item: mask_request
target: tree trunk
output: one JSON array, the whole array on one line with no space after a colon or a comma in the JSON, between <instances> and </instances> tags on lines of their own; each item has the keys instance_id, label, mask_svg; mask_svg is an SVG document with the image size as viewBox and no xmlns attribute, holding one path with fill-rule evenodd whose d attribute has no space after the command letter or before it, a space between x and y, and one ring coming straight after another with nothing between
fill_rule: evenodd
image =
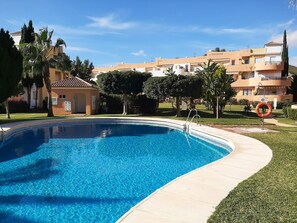
<instances>
[{"instance_id":1,"label":"tree trunk","mask_svg":"<svg viewBox=\"0 0 297 223\"><path fill-rule=\"evenodd\" d=\"M195 109L196 107L194 102L194 98L192 97L191 96L189 100L190 102L190 109Z\"/></svg>"},{"instance_id":2,"label":"tree trunk","mask_svg":"<svg viewBox=\"0 0 297 223\"><path fill-rule=\"evenodd\" d=\"M52 106L52 102L51 85L50 74L49 67L47 64L44 68L43 73L44 82L46 86L46 88L48 92L48 115L46 116L50 117L54 117Z\"/></svg>"},{"instance_id":3,"label":"tree trunk","mask_svg":"<svg viewBox=\"0 0 297 223\"><path fill-rule=\"evenodd\" d=\"M123 111L122 115L126 115L129 113L127 112L128 108L127 95L125 94L123 94Z\"/></svg>"},{"instance_id":4,"label":"tree trunk","mask_svg":"<svg viewBox=\"0 0 297 223\"><path fill-rule=\"evenodd\" d=\"M38 101L38 96L39 88L36 87L35 96L35 109L39 108L38 107L37 103Z\"/></svg>"},{"instance_id":5,"label":"tree trunk","mask_svg":"<svg viewBox=\"0 0 297 223\"><path fill-rule=\"evenodd\" d=\"M177 117L181 116L180 105L181 98L182 97L178 96L176 98L176 115Z\"/></svg>"},{"instance_id":6,"label":"tree trunk","mask_svg":"<svg viewBox=\"0 0 297 223\"><path fill-rule=\"evenodd\" d=\"M30 110L31 108L31 88L32 90L31 86L28 86L26 87L27 91L27 100L29 107Z\"/></svg>"},{"instance_id":7,"label":"tree trunk","mask_svg":"<svg viewBox=\"0 0 297 223\"><path fill-rule=\"evenodd\" d=\"M9 102L7 99L5 102L5 106L7 117L7 119L11 119L10 115L9 106Z\"/></svg>"}]
</instances>

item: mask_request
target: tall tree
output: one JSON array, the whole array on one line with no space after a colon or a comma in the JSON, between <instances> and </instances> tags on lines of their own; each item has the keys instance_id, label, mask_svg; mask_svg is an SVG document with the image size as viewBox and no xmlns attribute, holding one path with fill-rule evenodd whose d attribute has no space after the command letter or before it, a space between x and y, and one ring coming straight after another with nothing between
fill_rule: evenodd
<instances>
[{"instance_id":1,"label":"tall tree","mask_svg":"<svg viewBox=\"0 0 297 223\"><path fill-rule=\"evenodd\" d=\"M0 103L5 101L16 92L16 90L21 79L22 71L23 67L22 66L22 56L16 47L14 42L8 31L5 32L2 28L0 31ZM7 106L7 113L8 111L8 104Z\"/></svg>"},{"instance_id":2,"label":"tall tree","mask_svg":"<svg viewBox=\"0 0 297 223\"><path fill-rule=\"evenodd\" d=\"M25 23L21 31L22 35L21 34L20 46L20 50L23 56L23 67L26 69L23 69L22 80L22 86L26 88L27 96L27 101L30 109L31 105L31 91L34 81L34 75L29 71L27 69L30 58L23 54L25 53L22 50L22 45L34 42L35 36L33 24L31 19L27 27Z\"/></svg>"},{"instance_id":3,"label":"tall tree","mask_svg":"<svg viewBox=\"0 0 297 223\"><path fill-rule=\"evenodd\" d=\"M195 76L171 75L172 76L158 77L152 77L147 80L144 84L144 88L143 92L150 98L159 99L169 97L176 97L176 115L180 117L180 104L182 97L188 97L199 98L202 96L201 91L202 87L202 83L201 79Z\"/></svg>"},{"instance_id":4,"label":"tall tree","mask_svg":"<svg viewBox=\"0 0 297 223\"><path fill-rule=\"evenodd\" d=\"M287 39L286 30L284 30L283 39L283 47L282 56L282 60L284 64L284 68L282 72L282 77L286 77L288 76L289 66L289 61L288 50Z\"/></svg>"},{"instance_id":5,"label":"tall tree","mask_svg":"<svg viewBox=\"0 0 297 223\"><path fill-rule=\"evenodd\" d=\"M200 69L196 70L196 75L201 78L203 82L203 86L202 91L204 100L208 102L212 108L214 113L218 119L218 117L222 116L224 107L229 100L236 95L235 90L231 88L231 83L234 81L231 75L227 75L225 68L220 66L216 63L212 63L209 59L208 63L204 63L200 65Z\"/></svg>"},{"instance_id":6,"label":"tall tree","mask_svg":"<svg viewBox=\"0 0 297 223\"><path fill-rule=\"evenodd\" d=\"M128 100L130 95L136 95L142 92L143 87L143 83L152 75L149 73L134 71L128 71L124 72L116 71L112 71L110 72L104 73L100 75L97 77L97 81L99 88L99 89L102 93L109 94L115 94L122 95L123 97L123 115L127 115L128 111Z\"/></svg>"},{"instance_id":7,"label":"tall tree","mask_svg":"<svg viewBox=\"0 0 297 223\"><path fill-rule=\"evenodd\" d=\"M39 34L35 34L35 39L33 43L25 44L23 49L28 56L29 54L30 59L30 63L33 68L32 70L37 73L39 73L42 75L48 94L48 117L52 117L54 116L52 108L52 101L50 73L49 67L53 67L59 69L60 67L58 66L59 62L58 58L63 55L62 51L59 48L63 46L67 47L63 39L58 38L55 44L52 47L52 39L53 31L49 31L47 27L42 29L41 29Z\"/></svg>"},{"instance_id":8,"label":"tall tree","mask_svg":"<svg viewBox=\"0 0 297 223\"><path fill-rule=\"evenodd\" d=\"M35 88L36 86L35 95L35 108L38 108L38 97L39 89L43 87L44 86L43 79L43 78L41 74L37 75L35 75L34 78Z\"/></svg>"},{"instance_id":9,"label":"tall tree","mask_svg":"<svg viewBox=\"0 0 297 223\"><path fill-rule=\"evenodd\" d=\"M92 71L94 68L92 61L91 64L88 59L87 59L82 62L78 56L77 56L75 60L72 61L71 66L71 73L73 76L77 76L82 79L88 82L90 81L91 77Z\"/></svg>"}]
</instances>

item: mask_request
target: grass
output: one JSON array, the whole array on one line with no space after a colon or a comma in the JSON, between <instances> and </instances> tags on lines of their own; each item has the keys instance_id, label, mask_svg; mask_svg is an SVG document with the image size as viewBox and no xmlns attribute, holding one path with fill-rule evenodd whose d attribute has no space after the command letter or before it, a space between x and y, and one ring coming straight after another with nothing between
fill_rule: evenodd
<instances>
[{"instance_id":1,"label":"grass","mask_svg":"<svg viewBox=\"0 0 297 223\"><path fill-rule=\"evenodd\" d=\"M257 139L268 145L273 150L273 158L269 165L248 179L238 185L219 205L213 215L209 218L209 223L225 222L232 223L234 222L239 223L244 222L248 223L253 222L297 222L297 148L296 144L297 140L297 128L286 128L270 125L264 126L278 131L277 133L255 134L246 134L249 136ZM224 125L236 126L240 125L249 126L260 126L260 120L255 113L244 113L241 106L226 107L223 118L215 119L211 111L206 110L203 106L198 106L198 112L201 117L201 123L203 124L219 126ZM7 120L5 115L0 114L0 124L11 122L44 119L49 119L44 113L20 114L12 114L12 120ZM182 112L182 117L176 117L170 103L162 103L157 113L153 117L158 117L185 120L187 116L187 112ZM281 110L277 110L272 113L278 121L282 123L292 124L297 126L296 121L284 118ZM115 116L123 116L120 114L101 114L94 117Z\"/></svg>"},{"instance_id":2,"label":"grass","mask_svg":"<svg viewBox=\"0 0 297 223\"><path fill-rule=\"evenodd\" d=\"M269 146L273 152L273 159L267 166L253 176L238 185L219 205L214 213L208 221L210 223L236 222L237 223L244 222L248 223L253 222L275 222L279 223L284 222L297 222L297 176L296 172L297 168L297 149L296 145L297 137L297 128L285 128L273 127L280 133L258 134L248 134L248 136L258 139Z\"/></svg>"},{"instance_id":3,"label":"grass","mask_svg":"<svg viewBox=\"0 0 297 223\"><path fill-rule=\"evenodd\" d=\"M7 118L6 114L0 114L0 124L4 124L8 123L17 122L27 121L38 120L50 119L57 118L63 118L66 116L59 116L51 117L47 117L47 113L14 113L12 114L11 115L11 119L7 119Z\"/></svg>"}]
</instances>

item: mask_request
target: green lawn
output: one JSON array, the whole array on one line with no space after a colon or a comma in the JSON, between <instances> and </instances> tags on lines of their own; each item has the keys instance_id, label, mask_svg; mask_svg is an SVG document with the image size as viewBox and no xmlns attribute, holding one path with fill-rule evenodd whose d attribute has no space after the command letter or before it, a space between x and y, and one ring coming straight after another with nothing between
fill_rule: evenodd
<instances>
[{"instance_id":1,"label":"green lawn","mask_svg":"<svg viewBox=\"0 0 297 223\"><path fill-rule=\"evenodd\" d=\"M258 134L249 134L248 136L258 139L269 146L273 152L273 158L269 165L248 179L241 183L223 200L209 220L208 223L237 222L235 223L244 222L248 223L253 222L277 222L275 223L285 222L290 223L297 222L297 136L297 128L285 128L273 127L280 133Z\"/></svg>"},{"instance_id":2,"label":"green lawn","mask_svg":"<svg viewBox=\"0 0 297 223\"><path fill-rule=\"evenodd\" d=\"M223 200L209 220L209 222L220 222L237 223L244 222L248 223L253 222L297 222L297 140L297 128L285 128L272 125L264 125L269 128L280 131L276 133L256 134L248 134L248 136L258 139L269 146L273 152L273 158L269 165L264 168L253 176L241 183ZM211 111L206 110L204 106L197 106L198 112L201 117L201 123L218 127L224 125L235 126L242 125L247 126L260 127L260 120L255 113L244 113L241 106L227 106L223 118L215 119ZM11 122L20 121L44 119L48 119L45 113L24 113L20 114L12 114L12 120L7 120L5 114L0 114L0 124ZM185 120L187 116L187 111L182 112L182 117L176 117L170 103L162 103L157 113L152 117L158 117ZM297 126L296 121L284 118L281 110L272 111L274 116L279 122L295 125ZM115 116L123 116L120 114L101 114L94 117Z\"/></svg>"},{"instance_id":3,"label":"green lawn","mask_svg":"<svg viewBox=\"0 0 297 223\"><path fill-rule=\"evenodd\" d=\"M32 120L45 119L47 118L47 114L45 113L14 113L12 114L11 115L11 119L7 119L6 116L7 118L6 114L0 114L0 124L3 124L13 122L23 121Z\"/></svg>"}]
</instances>

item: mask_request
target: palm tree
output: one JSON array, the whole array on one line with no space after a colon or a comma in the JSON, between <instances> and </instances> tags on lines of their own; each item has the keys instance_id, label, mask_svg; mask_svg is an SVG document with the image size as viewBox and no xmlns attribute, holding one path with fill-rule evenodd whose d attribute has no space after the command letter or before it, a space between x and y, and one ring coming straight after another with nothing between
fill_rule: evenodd
<instances>
[{"instance_id":1,"label":"palm tree","mask_svg":"<svg viewBox=\"0 0 297 223\"><path fill-rule=\"evenodd\" d=\"M231 83L235 80L233 80L232 76L228 75L225 68L216 63L212 63L209 59L208 63L200 64L200 68L195 73L201 78L203 82L203 86L202 88L204 100L208 102L208 104L212 109L217 118L223 114L223 110L228 100L229 100L237 94L231 87Z\"/></svg>"},{"instance_id":2,"label":"palm tree","mask_svg":"<svg viewBox=\"0 0 297 223\"><path fill-rule=\"evenodd\" d=\"M48 27L41 29L39 34L35 34L35 39L33 43L30 43L23 46L24 50L30 57L29 64L32 68L32 72L41 74L43 78L48 94L48 117L52 117L54 116L52 108L51 80L50 79L50 67L54 67L58 69L61 67L66 68L59 60L66 55L62 53L60 49L63 45L66 47L64 40L58 38L55 44L52 47L52 40L53 30L49 32Z\"/></svg>"},{"instance_id":3,"label":"palm tree","mask_svg":"<svg viewBox=\"0 0 297 223\"><path fill-rule=\"evenodd\" d=\"M163 73L167 76L172 76L176 75L174 69L173 71L173 66L172 66L168 68L167 68L165 72Z\"/></svg>"}]
</instances>

